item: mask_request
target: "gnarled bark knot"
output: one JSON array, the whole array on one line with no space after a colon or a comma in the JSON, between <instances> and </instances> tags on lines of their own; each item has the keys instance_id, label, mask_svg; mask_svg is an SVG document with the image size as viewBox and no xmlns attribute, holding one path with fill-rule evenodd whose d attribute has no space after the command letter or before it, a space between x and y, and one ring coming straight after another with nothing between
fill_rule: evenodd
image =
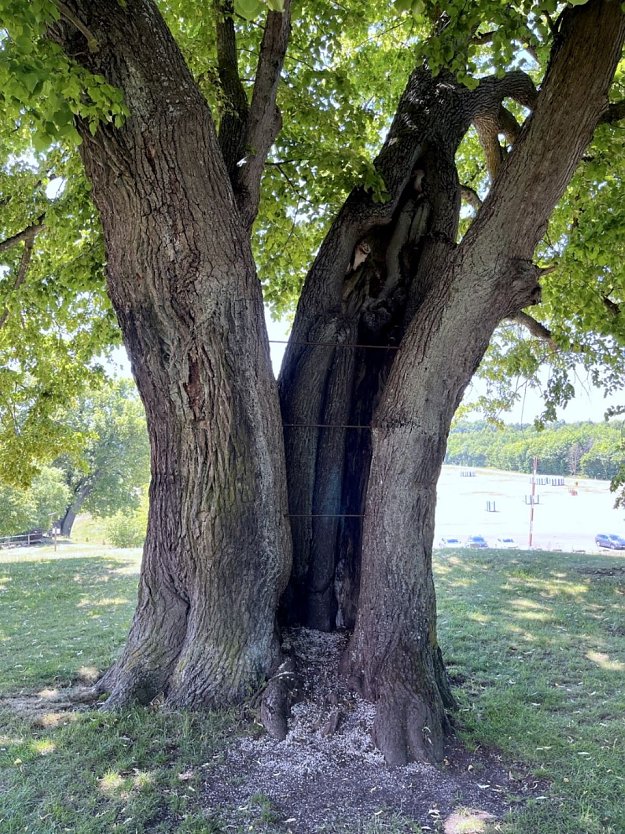
<instances>
[{"instance_id":1,"label":"gnarled bark knot","mask_svg":"<svg viewBox=\"0 0 625 834\"><path fill-rule=\"evenodd\" d=\"M540 277L543 273L542 269L529 260L521 259L513 259L510 264L510 268L504 276L505 291L508 296L507 300L508 308L506 316L514 315L526 307L539 304L541 300L542 289L540 283Z\"/></svg>"}]
</instances>

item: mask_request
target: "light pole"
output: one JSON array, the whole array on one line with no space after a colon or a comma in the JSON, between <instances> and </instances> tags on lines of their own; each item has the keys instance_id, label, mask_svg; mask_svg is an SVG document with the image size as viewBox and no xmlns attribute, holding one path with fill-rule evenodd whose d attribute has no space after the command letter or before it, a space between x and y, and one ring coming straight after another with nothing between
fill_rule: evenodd
<instances>
[{"instance_id":1,"label":"light pole","mask_svg":"<svg viewBox=\"0 0 625 834\"><path fill-rule=\"evenodd\" d=\"M528 546L531 550L533 539L533 533L534 511L535 502L536 480L538 461L538 457L533 457L533 466L531 484L530 506L529 537Z\"/></svg>"}]
</instances>

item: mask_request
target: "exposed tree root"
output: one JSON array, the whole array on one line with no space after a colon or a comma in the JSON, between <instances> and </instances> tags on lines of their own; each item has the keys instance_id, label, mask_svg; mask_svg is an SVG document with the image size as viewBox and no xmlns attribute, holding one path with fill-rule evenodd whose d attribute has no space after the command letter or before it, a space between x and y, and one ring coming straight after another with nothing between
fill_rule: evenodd
<instances>
[{"instance_id":1,"label":"exposed tree root","mask_svg":"<svg viewBox=\"0 0 625 834\"><path fill-rule=\"evenodd\" d=\"M376 704L376 714L373 731L374 741L383 754L387 763L392 766L403 766L412 761L436 763L442 760L444 749L444 737L449 725L443 711L434 710L428 706L424 698L403 688L386 695L382 694Z\"/></svg>"},{"instance_id":2,"label":"exposed tree root","mask_svg":"<svg viewBox=\"0 0 625 834\"><path fill-rule=\"evenodd\" d=\"M291 656L281 663L276 672L269 680L262 695L260 710L261 721L267 731L272 738L281 741L286 738L288 731L288 722L292 705L296 697L297 687L297 678L295 670L295 661Z\"/></svg>"},{"instance_id":3,"label":"exposed tree root","mask_svg":"<svg viewBox=\"0 0 625 834\"><path fill-rule=\"evenodd\" d=\"M374 741L390 766L403 766L412 761L435 764L443 759L445 738L452 730L451 720L446 710L454 710L456 706L439 646L427 645L419 652L416 646L405 642L385 654L381 665L372 664L371 653L349 650L344 653L341 662L341 672L347 679L350 687L363 697L375 704L376 712L373 729Z\"/></svg>"}]
</instances>

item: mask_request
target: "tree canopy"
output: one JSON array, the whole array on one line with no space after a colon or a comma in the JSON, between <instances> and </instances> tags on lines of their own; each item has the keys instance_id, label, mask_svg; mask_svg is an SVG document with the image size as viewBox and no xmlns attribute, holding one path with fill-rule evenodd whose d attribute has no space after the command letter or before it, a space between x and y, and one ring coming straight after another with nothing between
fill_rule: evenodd
<instances>
[{"instance_id":1,"label":"tree canopy","mask_svg":"<svg viewBox=\"0 0 625 834\"><path fill-rule=\"evenodd\" d=\"M533 427L510 425L498 428L481 422L472 423L465 421L456 424L450 433L446 458L446 463L527 472L532 472L532 458L539 457L539 469L542 474L565 475L608 480L616 476L622 464L623 452L622 441L623 423L595 423L555 424L538 431Z\"/></svg>"},{"instance_id":2,"label":"tree canopy","mask_svg":"<svg viewBox=\"0 0 625 834\"><path fill-rule=\"evenodd\" d=\"M83 438L83 445L78 453L62 456L55 463L63 469L71 497L66 506L62 526L62 535L70 535L73 521L78 512L83 511L98 516L110 516L123 509L131 512L139 506L140 489L149 482L149 451L144 412L133 383L129 380L117 380L75 399L72 408L60 417L68 430Z\"/></svg>"},{"instance_id":3,"label":"tree canopy","mask_svg":"<svg viewBox=\"0 0 625 834\"><path fill-rule=\"evenodd\" d=\"M120 511L129 516L137 509L149 479L149 450L144 411L132 380L120 379L102 385L71 399L66 407L57 406L52 415L58 427L57 438L70 437L67 450L56 458L52 467L43 466L33 478L30 487L2 486L2 509L0 513L0 529L4 535L14 535L31 528L47 529L59 521L62 535L70 536L75 517L80 512L88 512L95 516L108 517Z\"/></svg>"},{"instance_id":4,"label":"tree canopy","mask_svg":"<svg viewBox=\"0 0 625 834\"><path fill-rule=\"evenodd\" d=\"M32 530L48 531L64 513L69 502L71 493L65 481L63 471L54 467L42 467L27 490L0 484L0 536L16 536Z\"/></svg>"},{"instance_id":5,"label":"tree canopy","mask_svg":"<svg viewBox=\"0 0 625 834\"><path fill-rule=\"evenodd\" d=\"M97 361L120 338L104 288L104 257L100 227L77 153L76 118L86 121L94 132L103 120L121 124L128 113L120 90L73 62L45 35L51 22L71 13L63 3L41 0L26 5L8 0L0 4L0 96L5 117L0 128L0 307L0 399L1 473L16 481L15 460L23 481L34 473L36 460L50 459L70 441L53 418L54 408L103 371ZM362 184L378 199L384 198L384 184L372 163L407 76L421 56L435 73L443 65L471 87L479 76L519 68L540 81L563 4L527 0L510 8L494 2L476 4L450 3L437 23L438 7L435 3L398 1L384 6L357 1L341 4L318 0L296 8L278 96L282 127L268 156L253 244L266 301L278 315L291 314L311 259L333 217L353 185ZM613 392L623 386L625 330L622 306L625 283L623 178L625 131L619 121L623 108L617 103L599 127L580 167L551 220L538 252L542 263L556 268L543 279L543 300L535 316L542 328L524 317L500 326L482 369L490 387L481 405L493 413L518 396L518 379L539 385L538 366L549 365L546 417L573 395L576 368L587 366L595 383ZM257 0L206 4L162 1L159 5L218 121L236 116L236 107L248 107L260 42L261 25L267 6ZM466 228L490 182L487 158L477 130L470 129L456 157L466 203L461 231ZM625 75L621 66L613 83L612 98L618 103L624 95ZM508 119L524 115L522 105L507 99ZM236 65L228 50L236 32ZM508 147L513 136L500 134Z\"/></svg>"}]
</instances>

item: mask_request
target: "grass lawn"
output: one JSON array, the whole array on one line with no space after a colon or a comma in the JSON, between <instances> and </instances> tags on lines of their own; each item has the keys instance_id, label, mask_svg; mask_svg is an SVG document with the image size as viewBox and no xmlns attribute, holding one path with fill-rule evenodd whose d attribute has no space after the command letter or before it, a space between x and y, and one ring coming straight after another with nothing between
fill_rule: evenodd
<instances>
[{"instance_id":1,"label":"grass lawn","mask_svg":"<svg viewBox=\"0 0 625 834\"><path fill-rule=\"evenodd\" d=\"M544 786L544 798L534 798L495 829L506 834L623 834L625 825L625 561L622 557L491 551L438 552L435 560L440 618L439 632L452 676L463 684L456 691L461 704L458 720L466 745L498 749L512 762L527 763ZM53 710L37 717L16 713L7 700L0 710L0 833L5 834L73 832L77 834L100 834L112 831L190 834L241 834L245 831L288 832L288 826L274 822L259 795L257 824L240 826L200 803L200 783L242 723L235 715L168 715L146 709L110 714L90 710L68 713ZM0 694L19 697L94 678L122 645L133 611L139 552L74 546L24 553L0 551ZM420 827L378 819L371 825L353 833L421 831Z\"/></svg>"},{"instance_id":2,"label":"grass lawn","mask_svg":"<svg viewBox=\"0 0 625 834\"><path fill-rule=\"evenodd\" d=\"M73 543L80 544L87 544L104 545L109 544L107 533L107 519L94 517L89 514L80 514L76 519L73 525L71 539Z\"/></svg>"}]
</instances>

